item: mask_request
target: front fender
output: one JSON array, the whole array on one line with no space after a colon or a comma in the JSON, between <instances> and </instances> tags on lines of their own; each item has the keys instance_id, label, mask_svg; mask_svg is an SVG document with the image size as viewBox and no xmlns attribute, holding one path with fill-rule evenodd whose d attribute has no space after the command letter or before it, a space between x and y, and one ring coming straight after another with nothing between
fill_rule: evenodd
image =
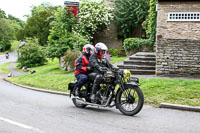
<instances>
[{"instance_id":1,"label":"front fender","mask_svg":"<svg viewBox=\"0 0 200 133\"><path fill-rule=\"evenodd\" d=\"M124 83L125 88L127 86L139 87L138 86L140 85L138 83L134 82L127 82L129 83Z\"/></svg>"}]
</instances>

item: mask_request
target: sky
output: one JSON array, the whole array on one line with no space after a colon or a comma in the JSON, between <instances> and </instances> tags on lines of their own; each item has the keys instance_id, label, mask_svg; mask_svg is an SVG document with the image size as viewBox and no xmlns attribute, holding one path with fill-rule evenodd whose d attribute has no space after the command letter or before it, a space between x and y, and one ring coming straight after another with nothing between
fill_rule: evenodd
<instances>
[{"instance_id":1,"label":"sky","mask_svg":"<svg viewBox=\"0 0 200 133\"><path fill-rule=\"evenodd\" d=\"M0 3L0 9L4 10L6 14L6 15L10 14L15 17L18 18L19 18L25 21L26 19L27 18L22 16L26 15L31 14L31 6L33 5L37 5L35 6L39 5L44 2L48 2L54 5L54 6L59 5L64 6L64 1L66 0L1 0Z\"/></svg>"}]
</instances>

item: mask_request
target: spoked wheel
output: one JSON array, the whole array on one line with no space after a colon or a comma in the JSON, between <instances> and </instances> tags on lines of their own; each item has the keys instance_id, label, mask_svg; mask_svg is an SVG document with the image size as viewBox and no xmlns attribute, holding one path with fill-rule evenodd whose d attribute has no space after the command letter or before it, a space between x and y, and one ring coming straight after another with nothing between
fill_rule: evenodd
<instances>
[{"instance_id":1,"label":"spoked wheel","mask_svg":"<svg viewBox=\"0 0 200 133\"><path fill-rule=\"evenodd\" d=\"M130 86L125 86L125 90L120 90L117 95L117 105L120 111L124 114L130 116L132 116L136 114L142 109L144 102L144 97L142 92L140 88L138 87L132 86L128 85Z\"/></svg>"},{"instance_id":2,"label":"spoked wheel","mask_svg":"<svg viewBox=\"0 0 200 133\"><path fill-rule=\"evenodd\" d=\"M72 98L72 100L75 106L79 108L84 108L88 105L84 104L82 103L84 102L80 102L84 100L81 98L75 97L77 98ZM85 89L85 87L84 85L81 89L81 90L84 89ZM75 91L76 90L73 90L73 95ZM74 89L75 89L75 88L74 87Z\"/></svg>"}]
</instances>

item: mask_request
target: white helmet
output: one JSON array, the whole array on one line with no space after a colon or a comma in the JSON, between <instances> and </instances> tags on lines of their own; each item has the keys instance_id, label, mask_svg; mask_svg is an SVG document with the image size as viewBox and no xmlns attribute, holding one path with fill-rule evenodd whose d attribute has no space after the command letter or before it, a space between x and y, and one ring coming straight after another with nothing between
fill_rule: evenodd
<instances>
[{"instance_id":1,"label":"white helmet","mask_svg":"<svg viewBox=\"0 0 200 133\"><path fill-rule=\"evenodd\" d=\"M97 53L98 55L99 51L99 50L108 51L108 50L107 46L103 43L99 42L101 43L97 43L95 46L95 53Z\"/></svg>"},{"instance_id":2,"label":"white helmet","mask_svg":"<svg viewBox=\"0 0 200 133\"><path fill-rule=\"evenodd\" d=\"M85 46L84 44L83 51L84 52L87 54L90 54L91 49L93 52L94 50L94 46L90 44L86 44Z\"/></svg>"}]
</instances>

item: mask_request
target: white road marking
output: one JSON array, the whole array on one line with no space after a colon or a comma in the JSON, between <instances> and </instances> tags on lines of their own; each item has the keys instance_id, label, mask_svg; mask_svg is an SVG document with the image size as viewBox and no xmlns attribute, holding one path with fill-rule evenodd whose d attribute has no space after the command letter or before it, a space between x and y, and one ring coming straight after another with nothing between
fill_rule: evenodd
<instances>
[{"instance_id":1,"label":"white road marking","mask_svg":"<svg viewBox=\"0 0 200 133\"><path fill-rule=\"evenodd\" d=\"M2 121L5 121L6 122L20 127L31 130L35 131L39 133L46 133L44 132L39 129L33 127L20 123L7 119L0 117L1 122Z\"/></svg>"}]
</instances>

